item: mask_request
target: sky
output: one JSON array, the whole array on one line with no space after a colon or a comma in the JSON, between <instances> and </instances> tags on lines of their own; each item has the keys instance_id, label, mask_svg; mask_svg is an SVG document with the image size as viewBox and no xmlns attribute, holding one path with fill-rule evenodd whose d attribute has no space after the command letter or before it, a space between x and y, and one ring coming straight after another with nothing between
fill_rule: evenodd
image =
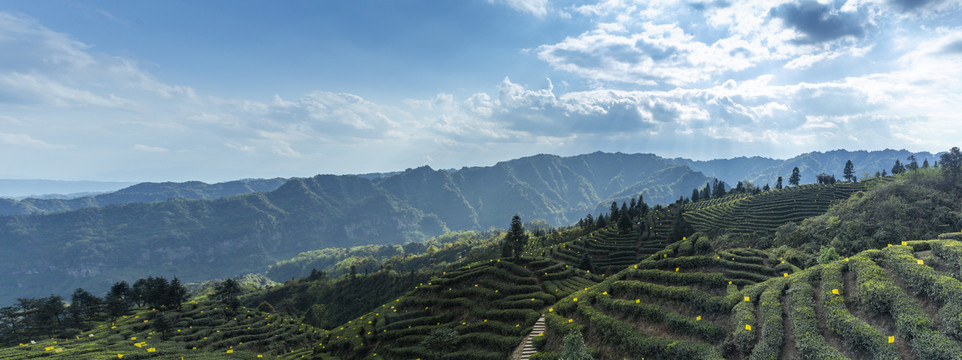
<instances>
[{"instance_id":1,"label":"sky","mask_svg":"<svg viewBox=\"0 0 962 360\"><path fill-rule=\"evenodd\" d=\"M654 154L703 160L756 155L785 159L809 151L901 149L936 152L959 145L962 102L962 0L917 0L561 1L541 0L161 1L0 0L0 178L123 181L226 181L235 179L385 172L428 165L435 169L493 165L497 162L542 153L566 156L598 151Z\"/></svg>"}]
</instances>

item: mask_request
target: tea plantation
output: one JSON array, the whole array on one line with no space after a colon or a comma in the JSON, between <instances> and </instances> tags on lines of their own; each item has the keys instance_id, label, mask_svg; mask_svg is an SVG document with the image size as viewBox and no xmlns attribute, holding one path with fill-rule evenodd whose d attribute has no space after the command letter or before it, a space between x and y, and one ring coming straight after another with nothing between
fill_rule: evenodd
<instances>
[{"instance_id":1,"label":"tea plantation","mask_svg":"<svg viewBox=\"0 0 962 360\"><path fill-rule=\"evenodd\" d=\"M173 359L215 359L298 358L310 354L312 345L319 341L324 331L300 323L297 319L277 314L273 314L249 308L239 308L235 313L225 309L222 305L211 303L185 303L181 310L167 310L141 309L112 321L99 324L72 339L38 339L32 342L0 349L0 359L62 358L67 359Z\"/></svg>"}]
</instances>

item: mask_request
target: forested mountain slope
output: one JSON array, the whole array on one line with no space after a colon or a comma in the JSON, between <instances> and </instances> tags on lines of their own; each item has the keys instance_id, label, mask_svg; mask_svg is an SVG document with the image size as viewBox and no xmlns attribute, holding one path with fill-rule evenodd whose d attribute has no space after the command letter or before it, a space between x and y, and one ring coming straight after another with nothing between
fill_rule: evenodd
<instances>
[{"instance_id":1,"label":"forested mountain slope","mask_svg":"<svg viewBox=\"0 0 962 360\"><path fill-rule=\"evenodd\" d=\"M706 182L707 178L656 156L598 153L566 158L544 155L503 162L491 167L475 167L452 171L421 167L390 176L371 179L354 176L323 175L305 179L292 179L276 190L208 200L175 199L160 202L122 204L41 215L0 216L0 304L12 302L16 297L66 294L78 286L100 292L113 281L133 279L155 273L171 274L192 281L256 271L303 251L368 244L398 244L423 240L451 229L484 229L504 226L515 212L529 219L544 219L553 224L570 224L627 187L673 197ZM160 196L182 195L189 192L171 183L171 192L153 191ZM165 186L144 184L127 189L131 197L139 189ZM125 193L115 193L111 199L123 198Z\"/></svg>"}]
</instances>

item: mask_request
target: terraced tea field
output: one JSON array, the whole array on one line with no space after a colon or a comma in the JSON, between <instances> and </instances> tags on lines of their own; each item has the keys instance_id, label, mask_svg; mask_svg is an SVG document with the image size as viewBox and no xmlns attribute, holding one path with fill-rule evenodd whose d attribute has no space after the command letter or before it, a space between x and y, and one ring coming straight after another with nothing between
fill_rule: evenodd
<instances>
[{"instance_id":1,"label":"terraced tea field","mask_svg":"<svg viewBox=\"0 0 962 360\"><path fill-rule=\"evenodd\" d=\"M684 240L671 246L585 290L578 291L555 304L546 315L549 336L540 345L549 352L534 357L550 356L551 351L556 351L562 336L572 330L585 331L588 345L599 350L602 358L617 357L621 354L638 354L638 358L721 358L720 348L725 339L733 307L745 296L756 296L753 285L776 276L781 264L764 252L750 249L736 249L719 252L700 252L693 240Z\"/></svg>"},{"instance_id":2,"label":"terraced tea field","mask_svg":"<svg viewBox=\"0 0 962 360\"><path fill-rule=\"evenodd\" d=\"M240 359L279 358L292 359L311 354L311 347L319 341L324 331L302 324L294 318L262 312L255 309L242 308L232 315L219 305L187 303L182 310L159 311L151 309L138 310L113 322L103 323L73 339L45 339L8 348L0 348L0 359L60 358L65 359L185 359ZM165 335L157 323L163 316L169 325Z\"/></svg>"},{"instance_id":3,"label":"terraced tea field","mask_svg":"<svg viewBox=\"0 0 962 360\"><path fill-rule=\"evenodd\" d=\"M748 234L755 233L764 234L773 232L781 225L790 222L797 222L806 218L823 214L835 202L846 199L856 192L864 190L874 182L883 180L873 180L858 183L810 184L764 192L750 196L738 195L686 204L684 215L697 231L709 232L723 228L725 232Z\"/></svg>"},{"instance_id":4,"label":"terraced tea field","mask_svg":"<svg viewBox=\"0 0 962 360\"><path fill-rule=\"evenodd\" d=\"M532 358L551 358L558 349L561 337L573 330L583 332L587 344L598 351L600 358L623 358L627 354L638 354L628 358L663 359L793 359L959 359L962 355L962 282L962 243L954 240L907 241L878 250L869 250L848 258L801 271L758 250L738 249L717 252L712 255L679 256L679 244L611 277L587 290L578 291L556 303L547 313L547 334L537 343L542 351Z\"/></svg>"},{"instance_id":5,"label":"terraced tea field","mask_svg":"<svg viewBox=\"0 0 962 360\"><path fill-rule=\"evenodd\" d=\"M446 349L444 358L470 359L505 359L515 350L545 309L561 298L594 285L601 279L550 258L516 260L502 259L468 265L454 271L450 271L419 286L409 294L383 305L376 311L364 315L332 331L315 349L322 358L338 357L344 359L387 357L399 359L433 358L434 352L421 344L431 331L440 327L450 328L457 332L456 348Z\"/></svg>"}]
</instances>

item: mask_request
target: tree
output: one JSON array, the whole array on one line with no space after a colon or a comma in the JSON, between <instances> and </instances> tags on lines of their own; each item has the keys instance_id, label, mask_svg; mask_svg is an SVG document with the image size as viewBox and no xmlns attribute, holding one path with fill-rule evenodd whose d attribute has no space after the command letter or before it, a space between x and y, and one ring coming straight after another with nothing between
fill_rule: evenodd
<instances>
[{"instance_id":1,"label":"tree","mask_svg":"<svg viewBox=\"0 0 962 360\"><path fill-rule=\"evenodd\" d=\"M854 176L854 166L851 160L848 160L845 165L844 168L844 176L843 176L846 180L851 182Z\"/></svg>"},{"instance_id":2,"label":"tree","mask_svg":"<svg viewBox=\"0 0 962 360\"><path fill-rule=\"evenodd\" d=\"M68 310L73 317L77 324L81 324L85 321L93 319L96 314L100 312L103 301L102 299L81 288L77 288L71 298L71 305Z\"/></svg>"},{"instance_id":3,"label":"tree","mask_svg":"<svg viewBox=\"0 0 962 360\"><path fill-rule=\"evenodd\" d=\"M685 220L682 210L680 208L677 208L675 217L672 223L672 229L669 240L670 242L674 242L682 240L685 237L693 233L694 231L692 225Z\"/></svg>"},{"instance_id":4,"label":"tree","mask_svg":"<svg viewBox=\"0 0 962 360\"><path fill-rule=\"evenodd\" d=\"M620 234L626 234L631 231L632 225L632 219L627 212L623 212L618 220L617 226Z\"/></svg>"},{"instance_id":5,"label":"tree","mask_svg":"<svg viewBox=\"0 0 962 360\"><path fill-rule=\"evenodd\" d=\"M927 159L928 158L924 159L922 166L923 169L926 169L930 167L930 165Z\"/></svg>"},{"instance_id":6,"label":"tree","mask_svg":"<svg viewBox=\"0 0 962 360\"><path fill-rule=\"evenodd\" d=\"M776 184L775 189L779 190L783 188L782 182L783 180L781 176L780 175L777 179L777 183Z\"/></svg>"},{"instance_id":7,"label":"tree","mask_svg":"<svg viewBox=\"0 0 962 360\"><path fill-rule=\"evenodd\" d=\"M444 354L453 352L458 343L458 334L455 330L445 327L439 327L434 329L421 341L420 345L433 353L437 359L440 359Z\"/></svg>"},{"instance_id":8,"label":"tree","mask_svg":"<svg viewBox=\"0 0 962 360\"><path fill-rule=\"evenodd\" d=\"M906 170L904 165L898 160L896 160L891 171L892 175L897 175L902 173Z\"/></svg>"},{"instance_id":9,"label":"tree","mask_svg":"<svg viewBox=\"0 0 962 360\"><path fill-rule=\"evenodd\" d=\"M800 177L800 172L798 167L794 167L792 173L792 174L789 179L789 184L793 186L797 186L799 185Z\"/></svg>"},{"instance_id":10,"label":"tree","mask_svg":"<svg viewBox=\"0 0 962 360\"><path fill-rule=\"evenodd\" d=\"M713 180L713 186L712 191L713 195L715 198L719 198L725 196L727 191L726 190L726 185L723 181L719 181L717 178Z\"/></svg>"},{"instance_id":11,"label":"tree","mask_svg":"<svg viewBox=\"0 0 962 360\"><path fill-rule=\"evenodd\" d=\"M155 332L161 333L161 339L166 340L167 338L167 333L173 326L173 320L169 319L164 313L159 313L153 320L151 326Z\"/></svg>"},{"instance_id":12,"label":"tree","mask_svg":"<svg viewBox=\"0 0 962 360\"><path fill-rule=\"evenodd\" d=\"M528 236L525 231L519 215L515 214L512 219L509 230L506 236L505 240L509 245L513 253L513 257L516 259L521 257L524 247L528 240ZM613 208L617 209L616 205L613 202Z\"/></svg>"},{"instance_id":13,"label":"tree","mask_svg":"<svg viewBox=\"0 0 962 360\"><path fill-rule=\"evenodd\" d=\"M706 183L705 187L701 190L700 194L700 198L706 200L710 199L712 197L711 188L709 183Z\"/></svg>"},{"instance_id":14,"label":"tree","mask_svg":"<svg viewBox=\"0 0 962 360\"><path fill-rule=\"evenodd\" d=\"M692 190L691 200L692 202L696 202L699 201L699 192L697 188Z\"/></svg>"},{"instance_id":15,"label":"tree","mask_svg":"<svg viewBox=\"0 0 962 360\"><path fill-rule=\"evenodd\" d=\"M943 174L948 177L954 179L958 179L962 173L962 153L958 147L954 147L940 156L940 164Z\"/></svg>"},{"instance_id":16,"label":"tree","mask_svg":"<svg viewBox=\"0 0 962 360\"><path fill-rule=\"evenodd\" d=\"M763 187L762 190L765 191L769 191L771 190L770 186L766 183Z\"/></svg>"},{"instance_id":17,"label":"tree","mask_svg":"<svg viewBox=\"0 0 962 360\"><path fill-rule=\"evenodd\" d=\"M230 309L234 312L239 307L239 303L237 297L240 293L241 289L239 283L233 279L229 278L216 286L215 292L215 296Z\"/></svg>"},{"instance_id":18,"label":"tree","mask_svg":"<svg viewBox=\"0 0 962 360\"><path fill-rule=\"evenodd\" d=\"M184 302L188 300L188 290L183 286L178 278L174 277L169 286L166 293L167 293L164 306L168 308L177 309L179 310Z\"/></svg>"},{"instance_id":19,"label":"tree","mask_svg":"<svg viewBox=\"0 0 962 360\"><path fill-rule=\"evenodd\" d=\"M589 350L585 344L581 333L572 329L563 339L559 356L559 360L594 360L594 359Z\"/></svg>"},{"instance_id":20,"label":"tree","mask_svg":"<svg viewBox=\"0 0 962 360\"><path fill-rule=\"evenodd\" d=\"M617 205L617 202L612 202L609 213L610 219L615 219L615 220L619 218L619 209Z\"/></svg>"},{"instance_id":21,"label":"tree","mask_svg":"<svg viewBox=\"0 0 962 360\"><path fill-rule=\"evenodd\" d=\"M908 165L907 164L906 169L910 171L914 171L919 169L919 165L914 155L911 155L906 159L910 161Z\"/></svg>"}]
</instances>

